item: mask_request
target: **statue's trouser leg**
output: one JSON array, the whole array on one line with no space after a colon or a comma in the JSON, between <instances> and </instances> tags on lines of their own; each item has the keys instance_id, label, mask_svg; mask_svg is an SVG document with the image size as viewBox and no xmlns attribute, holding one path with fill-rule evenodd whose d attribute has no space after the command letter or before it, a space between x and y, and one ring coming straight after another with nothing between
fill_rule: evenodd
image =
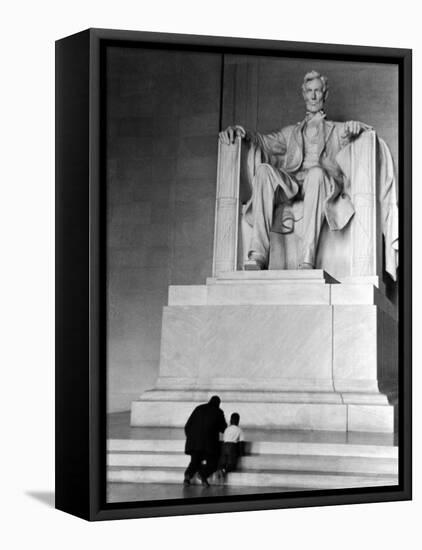
<instances>
[{"instance_id":1,"label":"statue's trouser leg","mask_svg":"<svg viewBox=\"0 0 422 550\"><path fill-rule=\"evenodd\" d=\"M321 168L317 167L312 167L307 173L303 182L302 193L304 198L303 205L303 222L302 245L302 251L303 255L302 260L303 264L315 265L316 253L319 238L325 215L324 210L324 206L329 190L329 179Z\"/></svg>"},{"instance_id":2,"label":"statue's trouser leg","mask_svg":"<svg viewBox=\"0 0 422 550\"><path fill-rule=\"evenodd\" d=\"M274 208L275 192L278 186L277 175L272 167L266 164L262 164L258 168L254 178L252 199L253 209L253 221L252 234L249 249L249 257L256 259L263 265L267 265L268 261L270 240L270 231L272 224L273 212Z\"/></svg>"}]
</instances>

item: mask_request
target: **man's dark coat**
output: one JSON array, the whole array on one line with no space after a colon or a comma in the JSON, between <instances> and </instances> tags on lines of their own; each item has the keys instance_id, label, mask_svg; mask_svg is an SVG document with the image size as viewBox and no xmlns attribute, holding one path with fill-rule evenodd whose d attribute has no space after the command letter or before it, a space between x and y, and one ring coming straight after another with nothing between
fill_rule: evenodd
<instances>
[{"instance_id":1,"label":"man's dark coat","mask_svg":"<svg viewBox=\"0 0 422 550\"><path fill-rule=\"evenodd\" d=\"M185 426L186 441L185 454L191 455L192 453L201 452L211 455L219 455L219 433L224 431L227 426L223 411L217 406L211 403L206 403L196 407L189 418Z\"/></svg>"}]
</instances>

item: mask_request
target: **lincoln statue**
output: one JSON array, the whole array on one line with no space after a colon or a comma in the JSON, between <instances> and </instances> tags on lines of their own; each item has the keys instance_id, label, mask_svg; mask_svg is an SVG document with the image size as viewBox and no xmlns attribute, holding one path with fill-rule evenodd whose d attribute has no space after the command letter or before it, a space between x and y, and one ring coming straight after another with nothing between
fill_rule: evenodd
<instances>
[{"instance_id":1,"label":"lincoln statue","mask_svg":"<svg viewBox=\"0 0 422 550\"><path fill-rule=\"evenodd\" d=\"M343 175L336 161L337 154L362 132L372 128L359 121L333 122L326 119L324 104L328 95L327 78L316 71L311 71L305 75L302 87L306 110L305 117L302 121L265 135L237 125L229 127L220 133L219 139L223 143L232 143L236 136L244 138L261 150L264 162L257 167L253 180L252 196L245 210L246 218L253 229L248 254L250 262L260 269L267 269L269 260L270 232L274 225L274 214L276 210L281 211L281 216L277 223L282 226L281 232L292 232L295 220L294 201L303 201L300 265L300 269L314 269L321 228L326 220L330 229L334 231L343 229L354 215L354 207L343 186ZM281 210L276 207L282 205Z\"/></svg>"}]
</instances>

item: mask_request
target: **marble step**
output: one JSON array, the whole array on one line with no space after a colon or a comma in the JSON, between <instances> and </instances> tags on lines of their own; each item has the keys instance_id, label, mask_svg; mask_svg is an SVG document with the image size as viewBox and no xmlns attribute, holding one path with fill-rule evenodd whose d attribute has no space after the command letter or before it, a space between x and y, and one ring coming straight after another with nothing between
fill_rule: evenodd
<instances>
[{"instance_id":1,"label":"marble step","mask_svg":"<svg viewBox=\"0 0 422 550\"><path fill-rule=\"evenodd\" d=\"M246 441L246 447L248 454L257 455L292 455L356 457L398 460L398 447L392 445L368 444L311 442L307 441ZM147 452L184 453L185 440L181 439L157 439L153 438L143 439L124 439L114 438L107 441L107 451L118 452Z\"/></svg>"},{"instance_id":2,"label":"marble step","mask_svg":"<svg viewBox=\"0 0 422 550\"><path fill-rule=\"evenodd\" d=\"M217 305L300 305L330 305L330 285L312 281L301 284L297 282L287 281L282 283L269 280L259 285L253 281L238 281L210 282L205 286L198 288L179 286L169 286L168 306Z\"/></svg>"},{"instance_id":3,"label":"marble step","mask_svg":"<svg viewBox=\"0 0 422 550\"><path fill-rule=\"evenodd\" d=\"M221 273L216 277L207 278L207 284L218 283L223 283L229 281L246 282L255 281L261 283L270 280L280 282L316 282L324 284L329 283L337 283L338 281L324 270L317 269L311 270L266 270L250 271L246 270L226 272Z\"/></svg>"},{"instance_id":4,"label":"marble step","mask_svg":"<svg viewBox=\"0 0 422 550\"><path fill-rule=\"evenodd\" d=\"M321 284L312 280L301 285L297 282L286 281L281 284L272 280L259 285L252 281L228 281L210 282L206 285L190 286L169 286L168 306L243 305L271 305L275 306L304 305L324 305L328 306L353 305L369 305L378 306L391 316L397 318L397 313L394 307L375 285L367 284Z\"/></svg>"},{"instance_id":5,"label":"marble step","mask_svg":"<svg viewBox=\"0 0 422 550\"><path fill-rule=\"evenodd\" d=\"M312 472L294 471L244 471L227 474L224 484L232 486L269 487L280 487L304 489L333 489L397 485L397 475L365 475ZM183 479L183 468L134 468L109 466L107 474L107 482L134 483L159 483L180 484ZM210 479L211 483L215 483L215 479Z\"/></svg>"},{"instance_id":6,"label":"marble step","mask_svg":"<svg viewBox=\"0 0 422 550\"><path fill-rule=\"evenodd\" d=\"M244 403L287 403L296 404L300 403L309 404L356 404L385 405L389 403L387 396L378 392L366 393L351 392L307 391L300 392L292 391L247 390L215 390L204 388L173 389L170 385L176 381L163 379L157 379L157 389L146 391L142 396L142 401L162 401L181 402L186 401L202 403L208 401L216 391L225 404Z\"/></svg>"},{"instance_id":7,"label":"marble step","mask_svg":"<svg viewBox=\"0 0 422 550\"><path fill-rule=\"evenodd\" d=\"M244 456L239 460L238 469L244 471L284 470L330 472L340 473L371 474L384 474L397 475L398 469L397 459L391 458L337 456L297 455L280 454L276 455L261 455ZM108 466L119 467L187 468L189 457L181 453L145 452L109 452L107 460Z\"/></svg>"}]
</instances>

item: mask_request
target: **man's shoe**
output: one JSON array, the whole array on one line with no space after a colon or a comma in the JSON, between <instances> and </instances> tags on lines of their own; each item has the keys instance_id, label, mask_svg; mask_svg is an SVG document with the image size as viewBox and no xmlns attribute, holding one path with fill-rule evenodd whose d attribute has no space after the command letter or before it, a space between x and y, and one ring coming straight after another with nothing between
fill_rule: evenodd
<instances>
[{"instance_id":1,"label":"man's shoe","mask_svg":"<svg viewBox=\"0 0 422 550\"><path fill-rule=\"evenodd\" d=\"M222 468L218 471L219 480L223 483L225 481L226 475L226 470L223 468Z\"/></svg>"},{"instance_id":2,"label":"man's shoe","mask_svg":"<svg viewBox=\"0 0 422 550\"><path fill-rule=\"evenodd\" d=\"M185 477L183 483L184 486L190 486L190 479L187 477Z\"/></svg>"},{"instance_id":3,"label":"man's shoe","mask_svg":"<svg viewBox=\"0 0 422 550\"><path fill-rule=\"evenodd\" d=\"M210 485L207 480L207 478L201 476L201 483L203 487L208 488L210 487Z\"/></svg>"}]
</instances>

